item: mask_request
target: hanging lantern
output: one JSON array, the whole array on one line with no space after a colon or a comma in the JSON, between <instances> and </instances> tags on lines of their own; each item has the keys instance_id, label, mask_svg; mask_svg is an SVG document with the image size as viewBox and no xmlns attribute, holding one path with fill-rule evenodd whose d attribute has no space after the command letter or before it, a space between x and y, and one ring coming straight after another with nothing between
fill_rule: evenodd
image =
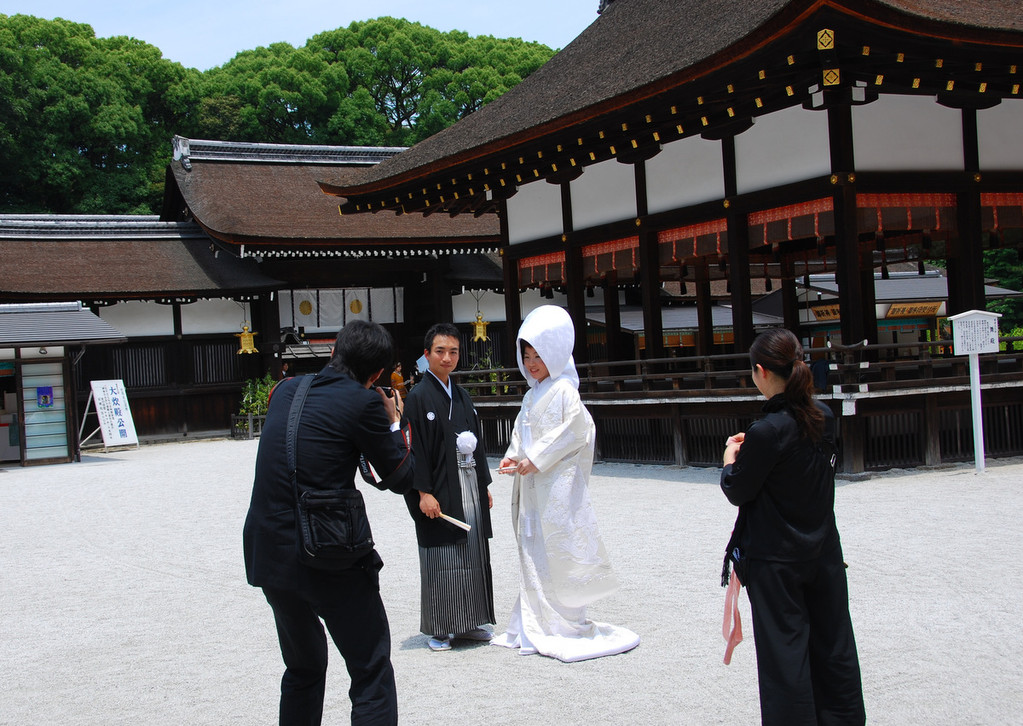
<instances>
[{"instance_id":1,"label":"hanging lantern","mask_svg":"<svg viewBox=\"0 0 1023 726\"><path fill-rule=\"evenodd\" d=\"M473 324L473 342L483 341L485 342L489 340L487 334L487 327L490 323L483 320L482 313L477 311L475 322Z\"/></svg>"},{"instance_id":2,"label":"hanging lantern","mask_svg":"<svg viewBox=\"0 0 1023 726\"><path fill-rule=\"evenodd\" d=\"M239 338L239 348L236 354L250 354L259 352L254 343L255 330L250 332L247 325L243 325L241 333L234 335Z\"/></svg>"}]
</instances>

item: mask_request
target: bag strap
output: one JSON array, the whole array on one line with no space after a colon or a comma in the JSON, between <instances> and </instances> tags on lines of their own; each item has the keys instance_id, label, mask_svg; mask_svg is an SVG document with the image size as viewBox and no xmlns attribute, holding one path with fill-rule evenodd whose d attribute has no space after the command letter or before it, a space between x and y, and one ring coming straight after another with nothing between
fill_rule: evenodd
<instances>
[{"instance_id":1,"label":"bag strap","mask_svg":"<svg viewBox=\"0 0 1023 726\"><path fill-rule=\"evenodd\" d=\"M293 486L296 502L298 502L299 496L297 481L297 433L298 425L308 392L315 377L314 375L307 375L300 378L296 392L290 408L287 425L286 441L287 463L290 478Z\"/></svg>"},{"instance_id":2,"label":"bag strap","mask_svg":"<svg viewBox=\"0 0 1023 726\"><path fill-rule=\"evenodd\" d=\"M305 402L306 396L316 375L301 376L289 413L286 436L287 466L295 491L296 503L299 499L297 479L297 428ZM389 488L391 483L402 477L412 464L411 447L411 426L407 423L405 429L399 429L405 444L405 455L397 467L381 481L377 483L364 456L360 454L359 469L366 482L383 489Z\"/></svg>"},{"instance_id":3,"label":"bag strap","mask_svg":"<svg viewBox=\"0 0 1023 726\"><path fill-rule=\"evenodd\" d=\"M390 489L393 482L404 476L408 468L412 465L411 434L411 423L406 423L406 427L397 429L402 436L405 447L404 456L395 469L378 482L369 463L362 453L359 458L359 472L365 482L381 490Z\"/></svg>"}]
</instances>

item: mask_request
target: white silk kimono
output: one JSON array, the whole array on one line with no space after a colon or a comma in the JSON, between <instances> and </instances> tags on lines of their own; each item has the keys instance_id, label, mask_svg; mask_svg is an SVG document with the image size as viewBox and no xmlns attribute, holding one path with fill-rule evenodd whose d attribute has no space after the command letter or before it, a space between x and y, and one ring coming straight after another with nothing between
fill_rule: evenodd
<instances>
[{"instance_id":1,"label":"white silk kimono","mask_svg":"<svg viewBox=\"0 0 1023 726\"><path fill-rule=\"evenodd\" d=\"M519 336L535 348L553 374L525 394L506 457L518 461L529 459L539 470L533 474L513 476L512 521L516 536L520 565L520 592L505 633L494 638L494 644L517 649L523 654L540 653L568 662L621 653L637 646L640 637L627 629L588 620L585 606L616 590L618 582L600 536L587 487L593 459L595 428L591 417L580 400L570 346L563 362L552 345L544 346L539 333L526 338L533 312L524 323ZM574 339L574 332L566 336L563 330L554 337L560 346ZM553 372L565 370L569 365L572 372L555 376Z\"/></svg>"}]
</instances>

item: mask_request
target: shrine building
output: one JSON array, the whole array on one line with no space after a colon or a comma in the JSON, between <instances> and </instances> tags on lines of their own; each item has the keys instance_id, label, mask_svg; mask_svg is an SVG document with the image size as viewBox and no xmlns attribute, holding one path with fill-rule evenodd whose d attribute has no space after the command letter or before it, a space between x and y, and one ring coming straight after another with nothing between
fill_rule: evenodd
<instances>
[{"instance_id":1,"label":"shrine building","mask_svg":"<svg viewBox=\"0 0 1023 726\"><path fill-rule=\"evenodd\" d=\"M321 178L321 189L339 199L342 216L498 217L501 227L507 334L512 337L523 314L521 293L559 294L576 323L576 360L583 365L628 360L635 356L618 335L608 336L597 361L588 335L587 296L599 289L608 331L621 328L623 288L640 303L645 358L707 356L718 351L712 286L725 282L733 352L745 353L755 335L754 288L779 290L779 321L811 344L806 322L818 301L805 294L815 276L832 276L836 326L828 340L836 349L879 344L876 279L887 277L889 267L935 262L946 270L948 315L985 306L983 250L1004 247L1020 250L1023 235L1023 5L1006 0L924 4L908 0L604 0L599 18L545 65L495 102L408 150L345 179ZM864 466L863 446L888 423L870 429L863 416L879 403L865 399L832 402L844 414L852 469ZM664 291L692 290L698 326L689 339L665 337ZM920 429L933 425L931 444L906 456L932 462L942 415L918 398ZM1020 415L1019 389L1009 405Z\"/></svg>"}]
</instances>

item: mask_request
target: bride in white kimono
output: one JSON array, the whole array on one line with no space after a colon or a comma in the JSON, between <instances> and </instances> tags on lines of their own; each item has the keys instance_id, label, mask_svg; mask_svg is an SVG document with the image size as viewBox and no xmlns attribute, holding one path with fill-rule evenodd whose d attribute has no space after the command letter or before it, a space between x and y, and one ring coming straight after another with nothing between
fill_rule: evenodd
<instances>
[{"instance_id":1,"label":"bride in white kimono","mask_svg":"<svg viewBox=\"0 0 1023 726\"><path fill-rule=\"evenodd\" d=\"M626 652L639 644L639 636L627 629L589 620L585 610L589 604L617 589L618 583L600 536L587 488L593 460L595 428L591 416L581 402L578 390L579 380L571 354L576 332L567 311L555 306L541 306L527 316L519 330L517 344L518 366L530 386L515 422L511 443L498 472L513 473L512 514L520 561L520 593L510 618L507 632L494 638L492 644L519 649L520 655L539 653L569 662Z\"/></svg>"}]
</instances>

